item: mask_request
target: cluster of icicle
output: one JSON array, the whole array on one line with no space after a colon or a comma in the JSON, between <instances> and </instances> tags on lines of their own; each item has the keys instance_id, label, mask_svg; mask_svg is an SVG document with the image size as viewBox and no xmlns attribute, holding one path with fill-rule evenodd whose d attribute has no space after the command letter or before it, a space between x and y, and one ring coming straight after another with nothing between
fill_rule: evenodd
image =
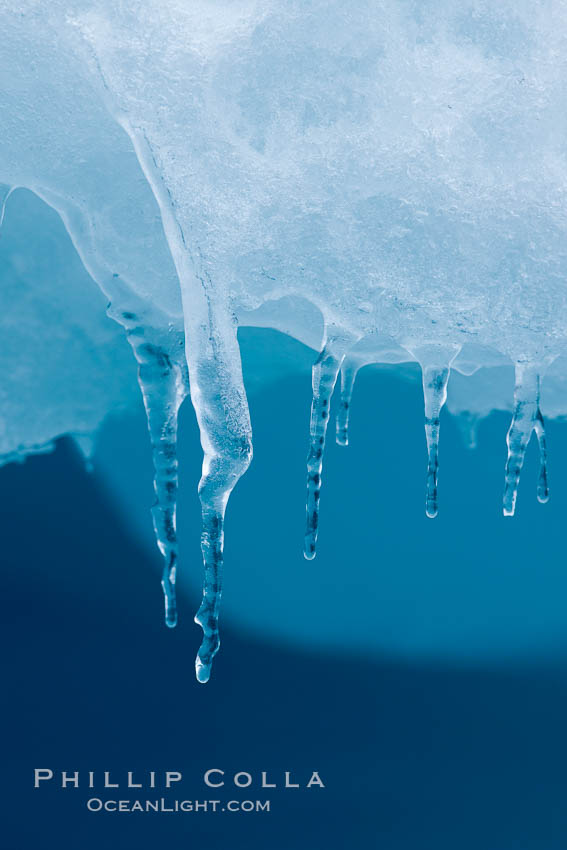
<instances>
[{"instance_id":1,"label":"cluster of icicle","mask_svg":"<svg viewBox=\"0 0 567 850\"><path fill-rule=\"evenodd\" d=\"M331 400L340 372L340 403L336 421L336 442L342 446L347 446L350 409L354 384L360 364L337 352L328 343L313 367L313 397L311 414L307 485L306 528L304 554L307 559L314 559L316 552L323 457ZM546 503L549 498L546 439L543 418L540 407L541 365L518 360L515 365L515 384L513 417L506 437L508 450L505 472L503 503L503 516L514 516L521 470L531 436L535 432L539 447L540 467L537 488L537 498L540 503ZM433 518L438 515L438 485L440 414L447 398L447 388L451 366L441 358L436 364L433 360L421 360L427 454L425 510L428 517Z\"/></svg>"},{"instance_id":2,"label":"cluster of icicle","mask_svg":"<svg viewBox=\"0 0 567 850\"><path fill-rule=\"evenodd\" d=\"M161 349L150 345L138 329L142 342L132 342L139 364L139 379L146 407L154 455L156 504L153 511L155 532L164 563L162 584L164 592L166 625L173 627L177 621L175 594L177 551L175 528L175 497L177 482L176 437L177 411L188 390L186 372ZM310 424L310 442L307 461L307 489L304 555L309 561L316 556L323 460L332 397L336 386L340 381L340 400L336 417L336 442L343 447L348 445L349 418L356 375L363 363L349 356L347 338L339 336L329 337L313 367L312 376L313 393ZM244 440L240 452L215 458L216 472L211 472L206 463L200 491L203 508L202 547L205 570L203 600L195 619L205 633L196 660L197 681L209 681L213 659L219 648L219 607L222 585L224 512L231 490L248 465L252 444ZM528 443L534 431L539 445L540 467L536 496L542 504L549 498L545 433L540 404L540 377L545 365L518 360L515 365L515 387L513 416L507 436L508 454L505 471L503 510L505 517L514 515L520 475ZM438 486L440 415L446 399L452 359L457 353L440 346L428 345L414 350L422 369L427 457L425 508L428 517L434 518L438 512ZM135 326L129 328L130 341L137 340ZM215 368L214 357L210 368Z\"/></svg>"},{"instance_id":3,"label":"cluster of icicle","mask_svg":"<svg viewBox=\"0 0 567 850\"><path fill-rule=\"evenodd\" d=\"M146 305L113 279L109 315L124 327L138 364L138 378L145 406L153 453L155 502L152 512L156 540L163 559L162 585L164 594L166 626L174 628L177 623L176 582L178 555L176 528L177 472L177 421L179 409L190 390L200 423L204 454L203 473L199 488L202 507L202 551L205 571L202 602L195 618L205 634L196 659L197 680L204 683L209 680L213 659L219 648L219 608L222 586L224 514L230 493L248 466L252 455L251 429L243 385L230 393L227 387L234 379L224 367L230 355L225 349L227 336L237 346L235 329L226 336L217 329L224 310L209 310L200 335L207 341L189 361L193 366L190 383L183 328L172 320L159 327L154 315L148 318ZM336 419L336 442L343 447L348 445L349 418L355 379L361 367L372 360L358 357L354 347L359 340L337 330L328 334L312 370L313 391L307 471L306 528L303 556L310 561L316 554L324 450L334 389L340 381L340 399ZM508 454L506 465L503 507L504 516L514 515L521 469L532 432L536 434L541 459L536 498L544 504L549 498L545 433L540 404L540 379L550 361L516 360L513 415L507 436ZM438 486L440 415L445 403L451 367L461 348L430 344L407 348L422 368L427 456L425 511L428 517L436 517L438 510ZM0 224L10 189L3 186L0 208Z\"/></svg>"},{"instance_id":4,"label":"cluster of icicle","mask_svg":"<svg viewBox=\"0 0 567 850\"><path fill-rule=\"evenodd\" d=\"M87 271L110 300L109 315L123 326L136 358L152 443L155 474L154 528L162 557L166 624L177 623L176 572L177 414L189 392L199 427L204 459L199 489L202 510L203 600L195 619L205 633L196 660L197 679L206 683L219 645L218 617L222 585L224 517L229 496L252 459L252 437L234 315L289 296L305 298L322 313L328 326L314 370L307 485L306 558L315 557L324 448L333 391L341 372L337 441L346 446L352 389L360 363L353 348L378 329L422 365L428 459L426 515L437 515L439 424L450 372L460 347L446 341L472 340L508 355L511 344L528 351L526 340L564 345L565 299L563 68L555 59L567 52L560 0L544 15L539 4L476 4L403 4L341 3L167 2L78 3L0 0L4 37L0 106L6 124L0 138L0 209L14 186L25 186L57 210ZM550 358L517 356L514 413L509 433L503 512L512 516L526 445L535 430L542 456L537 498L548 499L545 437L539 401L540 379Z\"/></svg>"}]
</instances>

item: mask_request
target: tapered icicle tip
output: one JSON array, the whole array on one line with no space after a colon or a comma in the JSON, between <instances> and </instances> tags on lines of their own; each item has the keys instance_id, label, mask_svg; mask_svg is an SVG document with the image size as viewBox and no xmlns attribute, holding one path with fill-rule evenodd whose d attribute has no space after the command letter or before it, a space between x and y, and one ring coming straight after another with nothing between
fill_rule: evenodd
<instances>
[{"instance_id":1,"label":"tapered icicle tip","mask_svg":"<svg viewBox=\"0 0 567 850\"><path fill-rule=\"evenodd\" d=\"M333 341L330 340L325 346L313 367L312 376L313 395L311 408L310 431L310 445L307 463L306 528L304 542L304 556L308 561L315 557L318 532L320 495L324 447L330 412L331 400L344 354L336 354L333 349Z\"/></svg>"},{"instance_id":2,"label":"tapered icicle tip","mask_svg":"<svg viewBox=\"0 0 567 850\"><path fill-rule=\"evenodd\" d=\"M505 483L503 499L503 516L514 516L519 482L527 448L533 432L537 435L540 454L540 468L537 489L537 500L544 503L550 498L547 477L547 455L543 417L540 410L540 378L538 366L518 361L515 367L514 411L506 439L508 451L505 473Z\"/></svg>"},{"instance_id":3,"label":"tapered icicle tip","mask_svg":"<svg viewBox=\"0 0 567 850\"><path fill-rule=\"evenodd\" d=\"M534 428L538 441L540 460L540 466L537 487L537 499L542 504L548 503L550 494L549 489L548 478L546 438L543 417L539 408Z\"/></svg>"},{"instance_id":4,"label":"tapered icicle tip","mask_svg":"<svg viewBox=\"0 0 567 850\"><path fill-rule=\"evenodd\" d=\"M315 519L316 524L314 528L308 524L313 521L308 513L306 523L307 521L308 528L305 535L303 554L306 560L311 561L315 559L316 555L316 546L318 534L318 523Z\"/></svg>"},{"instance_id":5,"label":"tapered icicle tip","mask_svg":"<svg viewBox=\"0 0 567 850\"><path fill-rule=\"evenodd\" d=\"M439 463L438 459L440 420L440 413L447 397L447 385L450 371L448 366L440 367L422 366L422 371L425 414L425 427L428 457L426 485L426 496L425 513L430 518L435 518L438 513L438 473Z\"/></svg>"},{"instance_id":6,"label":"tapered icicle tip","mask_svg":"<svg viewBox=\"0 0 567 850\"><path fill-rule=\"evenodd\" d=\"M168 628L172 628L176 627L178 620L175 581L175 568L164 567L164 571L161 582L164 596L165 623Z\"/></svg>"},{"instance_id":7,"label":"tapered icicle tip","mask_svg":"<svg viewBox=\"0 0 567 850\"><path fill-rule=\"evenodd\" d=\"M219 611L222 588L224 525L224 506L228 498L227 479L225 474L220 478L214 462L210 464L205 462L203 466L207 468L208 483L201 487L200 496L203 509L203 520L201 546L205 571L202 602L194 618L195 623L201 627L203 632L203 639L198 651L195 665L196 675L199 682L206 683L210 678L213 661L220 647L219 624ZM218 500L223 504L220 510L210 505L209 500L210 493L209 488L214 489L218 482L224 494L218 494Z\"/></svg>"},{"instance_id":8,"label":"tapered icicle tip","mask_svg":"<svg viewBox=\"0 0 567 850\"><path fill-rule=\"evenodd\" d=\"M216 596L212 605L210 600L204 599L202 604L194 619L195 623L201 626L203 630L203 639L195 660L195 667L196 677L199 682L204 684L209 681L211 674L213 661L220 647L220 640L218 628L218 607L219 597Z\"/></svg>"},{"instance_id":9,"label":"tapered icicle tip","mask_svg":"<svg viewBox=\"0 0 567 850\"><path fill-rule=\"evenodd\" d=\"M350 364L343 364L341 371L341 398L336 420L336 441L338 445L348 447L349 439L349 421L353 390L357 372L357 369Z\"/></svg>"},{"instance_id":10,"label":"tapered icicle tip","mask_svg":"<svg viewBox=\"0 0 567 850\"><path fill-rule=\"evenodd\" d=\"M178 620L176 589L177 561L177 549L174 526L172 527L172 545L167 546L163 539L159 540L158 545L164 557L164 563L161 584L163 593L165 625L169 628L176 627ZM156 530L160 524L154 520ZM174 515L169 519L174 522L175 519ZM155 517L156 506L154 506L154 515Z\"/></svg>"},{"instance_id":11,"label":"tapered icicle tip","mask_svg":"<svg viewBox=\"0 0 567 850\"><path fill-rule=\"evenodd\" d=\"M339 446L347 447L349 442L348 435L348 425L350 401L341 400L339 412L336 425L336 441Z\"/></svg>"},{"instance_id":12,"label":"tapered icicle tip","mask_svg":"<svg viewBox=\"0 0 567 850\"><path fill-rule=\"evenodd\" d=\"M542 469L539 476L537 490L537 499L540 504L545 504L549 501L550 495L547 477L547 471L544 469Z\"/></svg>"},{"instance_id":13,"label":"tapered icicle tip","mask_svg":"<svg viewBox=\"0 0 567 850\"><path fill-rule=\"evenodd\" d=\"M199 656L197 656L195 663L196 678L199 683L205 684L209 681L211 673L211 665L204 665Z\"/></svg>"},{"instance_id":14,"label":"tapered icicle tip","mask_svg":"<svg viewBox=\"0 0 567 850\"><path fill-rule=\"evenodd\" d=\"M188 392L188 380L185 363L180 357L182 337L180 332L173 339L167 338L163 339L150 328L142 328L135 313L123 312L120 318L126 328L129 341L138 362L138 379L144 402L152 448L155 501L151 511L157 544L163 559L162 585L164 600L165 624L169 629L177 625L176 580L178 549L176 527L176 508L178 477L177 443L178 413L181 404Z\"/></svg>"},{"instance_id":15,"label":"tapered icicle tip","mask_svg":"<svg viewBox=\"0 0 567 850\"><path fill-rule=\"evenodd\" d=\"M427 518L435 518L438 516L437 491L432 495L427 494L426 501L426 506L425 510Z\"/></svg>"},{"instance_id":16,"label":"tapered icicle tip","mask_svg":"<svg viewBox=\"0 0 567 850\"><path fill-rule=\"evenodd\" d=\"M211 677L213 660L220 647L220 642L217 631L216 636L205 636L197 654L195 661L195 671L197 680L203 684L207 683ZM199 620L195 616L195 623L202 625Z\"/></svg>"}]
</instances>

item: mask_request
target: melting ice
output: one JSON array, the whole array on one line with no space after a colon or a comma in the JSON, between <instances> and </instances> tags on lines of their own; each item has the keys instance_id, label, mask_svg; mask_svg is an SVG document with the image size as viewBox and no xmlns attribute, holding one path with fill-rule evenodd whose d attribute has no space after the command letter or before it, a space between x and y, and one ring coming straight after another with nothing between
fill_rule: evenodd
<instances>
[{"instance_id":1,"label":"melting ice","mask_svg":"<svg viewBox=\"0 0 567 850\"><path fill-rule=\"evenodd\" d=\"M84 265L110 303L108 314L123 327L135 358L149 426L155 469L154 528L162 557L166 623L176 625L176 568L177 413L188 393L196 413L204 456L199 492L202 506L203 600L196 617L205 635L195 663L199 681L206 682L219 644L218 619L222 584L224 519L228 498L252 458L252 435L236 333L239 323L274 327L316 348L307 468L305 557L315 557L326 439L333 391L341 386L335 439L346 447L355 377L365 364L418 361L423 373L427 516L438 512L440 414L445 403L462 416L473 444L475 420L493 408L510 406L495 376L504 364L514 366L516 379L502 510L513 515L525 450L534 432L542 461L536 496L548 500L547 460L541 396L548 382L548 414L561 416L567 327L566 271L567 9L564 0L484 2L480 0L319 2L315 0L125 0L117 5L101 0L24 0L17 7L0 0L3 40L1 55L0 217L10 214L9 193L18 186L32 190L59 214ZM7 376L1 438L4 457L36 449L64 431L76 431L73 414L44 430L24 429ZM314 315L322 318L323 335L316 333ZM94 307L89 327L101 322Z\"/></svg>"}]
</instances>

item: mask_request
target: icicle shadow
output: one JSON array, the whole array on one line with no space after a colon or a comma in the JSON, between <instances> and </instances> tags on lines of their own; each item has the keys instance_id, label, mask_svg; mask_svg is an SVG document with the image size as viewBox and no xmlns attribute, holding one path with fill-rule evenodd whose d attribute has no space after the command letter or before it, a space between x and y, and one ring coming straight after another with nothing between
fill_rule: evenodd
<instances>
[{"instance_id":1,"label":"icicle shadow","mask_svg":"<svg viewBox=\"0 0 567 850\"><path fill-rule=\"evenodd\" d=\"M330 337L324 346L312 369L312 386L313 392L310 423L310 446L307 461L306 529L304 543L304 557L310 561L315 557L318 532L321 479L326 434L329 420L331 400L339 373L346 351L352 344L352 340L347 340L342 336L335 335Z\"/></svg>"},{"instance_id":2,"label":"icicle shadow","mask_svg":"<svg viewBox=\"0 0 567 850\"><path fill-rule=\"evenodd\" d=\"M354 386L359 368L359 364L349 359L344 361L341 370L341 393L340 404L336 420L336 441L338 445L344 446L348 446L348 439L350 411Z\"/></svg>"},{"instance_id":3,"label":"icicle shadow","mask_svg":"<svg viewBox=\"0 0 567 850\"><path fill-rule=\"evenodd\" d=\"M151 442L154 471L155 502L152 508L152 515L157 544L164 560L162 576L166 625L171 628L177 625L176 580L178 557L178 547L176 529L176 513L178 482L177 427L179 409L189 390L183 346L183 333L170 329L169 334L159 333L151 328L137 323L136 314L126 312L122 314L128 337L138 363L138 379L146 411Z\"/></svg>"},{"instance_id":4,"label":"icicle shadow","mask_svg":"<svg viewBox=\"0 0 567 850\"><path fill-rule=\"evenodd\" d=\"M538 365L524 362L516 362L515 370L514 410L512 420L506 437L508 453L505 471L505 483L503 501L503 512L505 516L513 516L515 512L518 488L526 451L533 432L537 435L540 458L540 467L537 488L537 498L542 504L549 500L547 464L547 451L543 417L540 408L540 369Z\"/></svg>"}]
</instances>

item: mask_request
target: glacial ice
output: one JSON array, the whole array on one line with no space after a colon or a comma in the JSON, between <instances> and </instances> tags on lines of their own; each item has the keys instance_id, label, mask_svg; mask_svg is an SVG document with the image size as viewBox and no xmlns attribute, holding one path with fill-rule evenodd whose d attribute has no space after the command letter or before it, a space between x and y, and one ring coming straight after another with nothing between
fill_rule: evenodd
<instances>
[{"instance_id":1,"label":"glacial ice","mask_svg":"<svg viewBox=\"0 0 567 850\"><path fill-rule=\"evenodd\" d=\"M439 418L443 405L460 414L473 444L475 418L513 403L504 375L513 364L516 376L503 511L513 515L524 451L534 431L542 454L538 499L548 499L543 414L563 416L567 321L566 192L567 5L564 1L417 0L339 3L316 0L124 0L116 5L100 0L23 0L17 7L0 0L3 41L1 60L0 214L13 187L28 188L59 214L87 271L109 301L108 314L122 326L135 356L151 436L155 470L154 529L164 561L163 583L167 625L176 625L176 413L189 393L199 426L204 457L199 492L202 506L203 600L196 618L205 635L195 664L199 681L207 681L219 645L218 616L222 586L224 519L228 498L252 458L252 436L236 331L240 323L275 327L321 352L315 362L308 462L305 556L315 557L325 440L333 389L342 385L336 440L346 446L355 375L365 364L417 361L422 368L427 456L426 513L437 514ZM24 420L8 380L1 435L5 458L45 444L64 430L88 436L99 419L77 429L75 412L43 429ZM64 322L55 321L63 358L70 305L77 299L70 280L52 285ZM93 348L99 349L100 312L86 322ZM7 201L5 227L15 195Z\"/></svg>"},{"instance_id":2,"label":"glacial ice","mask_svg":"<svg viewBox=\"0 0 567 850\"><path fill-rule=\"evenodd\" d=\"M106 300L85 270L65 235L59 216L28 190L16 190L8 200L6 217L0 236L1 317L2 339L0 358L0 394L2 414L0 418L0 457L2 462L22 459L27 453L47 451L56 437L70 433L84 452L89 453L94 435L110 411L119 412L131 409L137 402L135 363L120 327L105 316Z\"/></svg>"}]
</instances>

